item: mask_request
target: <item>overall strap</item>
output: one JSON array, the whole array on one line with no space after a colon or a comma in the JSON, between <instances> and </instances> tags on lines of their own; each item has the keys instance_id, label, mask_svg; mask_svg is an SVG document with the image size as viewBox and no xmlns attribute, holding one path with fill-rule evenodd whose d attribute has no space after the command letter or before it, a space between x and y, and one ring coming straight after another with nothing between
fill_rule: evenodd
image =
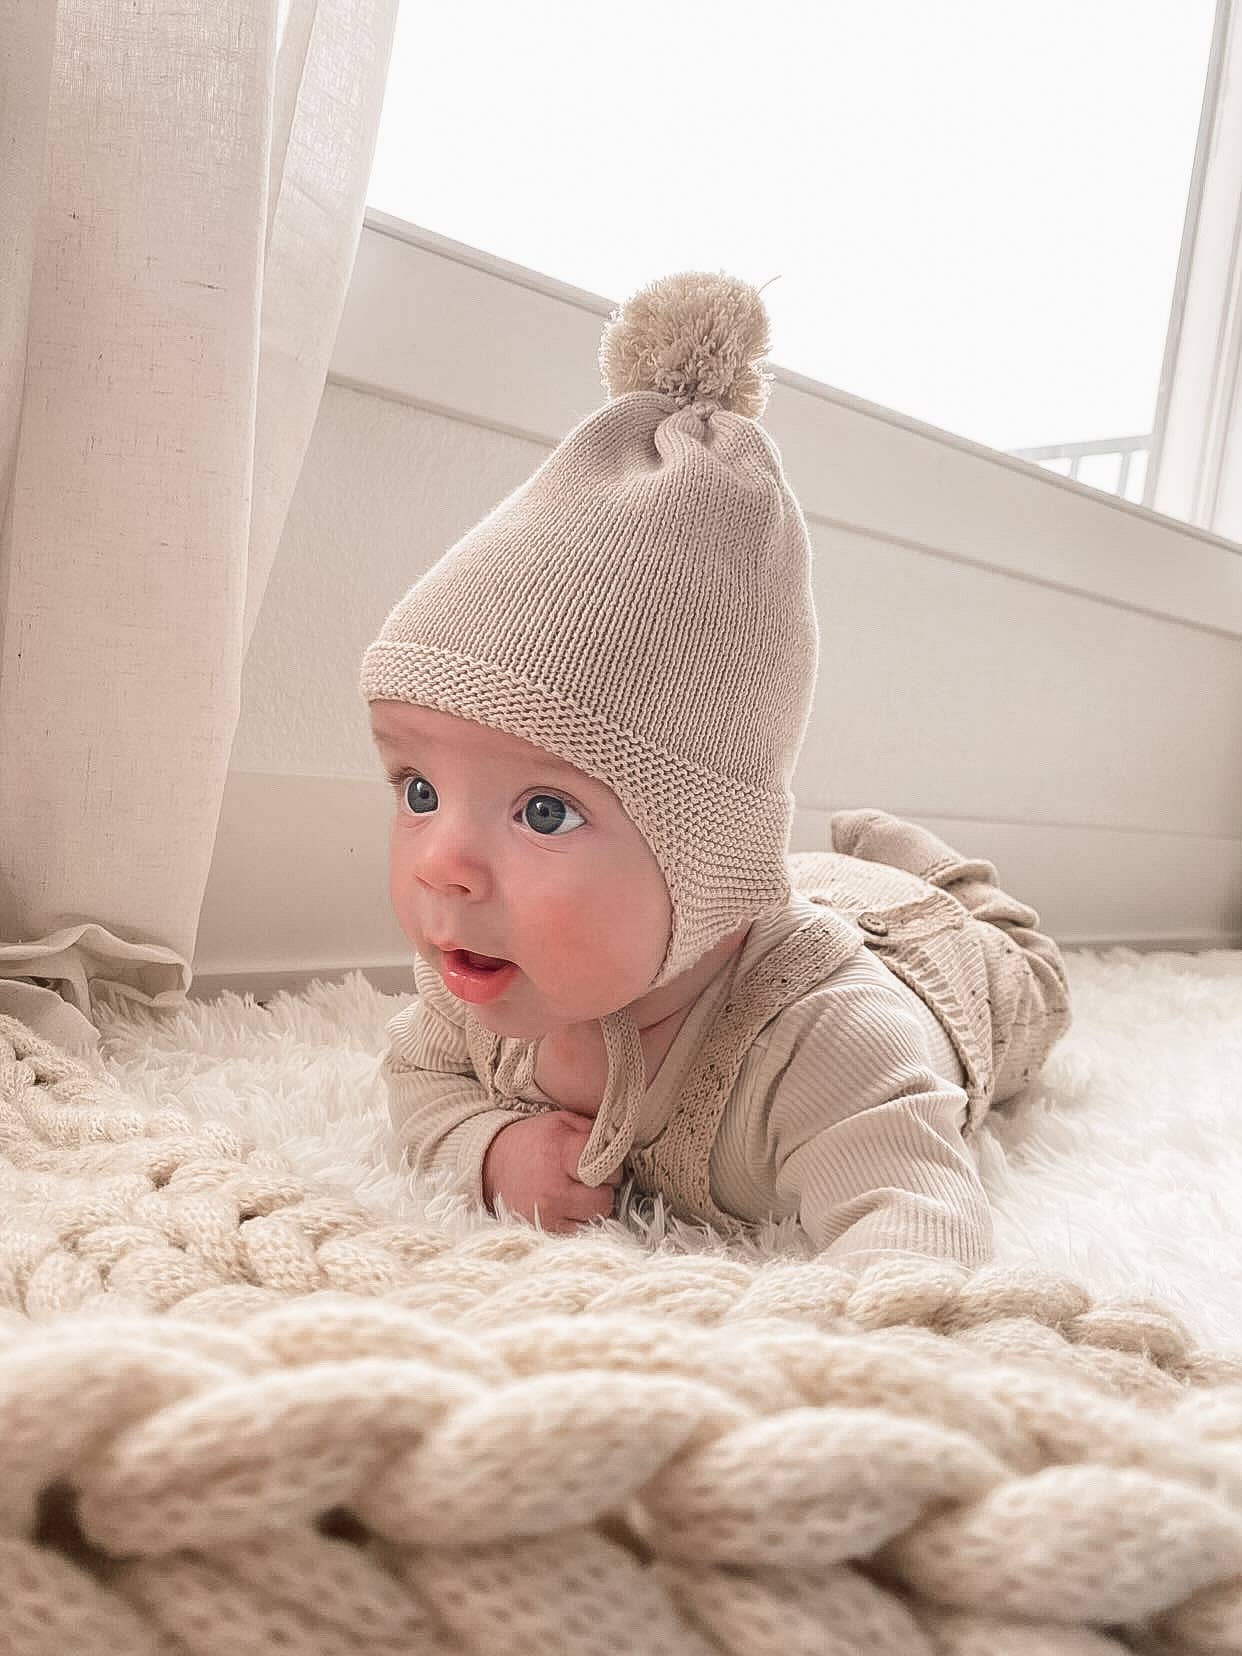
<instances>
[{"instance_id":1,"label":"overall strap","mask_svg":"<svg viewBox=\"0 0 1242 1656\"><path fill-rule=\"evenodd\" d=\"M659 1190L677 1216L705 1220L727 1236L746 1228L740 1220L719 1210L710 1194L710 1154L726 1106L743 1063L758 1033L788 1004L817 986L865 944L856 927L831 911L808 920L764 956L731 989L682 1088L668 1125L648 1147L631 1149L628 1160L640 1189L653 1193Z\"/></svg>"}]
</instances>

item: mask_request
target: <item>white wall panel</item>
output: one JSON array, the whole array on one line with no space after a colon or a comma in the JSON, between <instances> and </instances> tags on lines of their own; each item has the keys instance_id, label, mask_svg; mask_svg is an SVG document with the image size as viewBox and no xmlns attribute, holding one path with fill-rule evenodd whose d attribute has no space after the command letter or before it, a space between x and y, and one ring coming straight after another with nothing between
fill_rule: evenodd
<instances>
[{"instance_id":1,"label":"white wall panel","mask_svg":"<svg viewBox=\"0 0 1242 1656\"><path fill-rule=\"evenodd\" d=\"M987 856L1065 944L1232 948L1242 945L1242 550L1229 543L780 369L765 418L810 525L823 650L815 705L796 779L795 851L825 845L830 811L870 803L922 822L970 854ZM540 463L569 428L603 401L595 351L612 302L369 213L329 380L244 673L242 712L195 960L197 994L225 984L279 986L361 965L407 980L409 951L388 908L386 850L390 797L373 754L357 681L361 655L406 587Z\"/></svg>"}]
</instances>

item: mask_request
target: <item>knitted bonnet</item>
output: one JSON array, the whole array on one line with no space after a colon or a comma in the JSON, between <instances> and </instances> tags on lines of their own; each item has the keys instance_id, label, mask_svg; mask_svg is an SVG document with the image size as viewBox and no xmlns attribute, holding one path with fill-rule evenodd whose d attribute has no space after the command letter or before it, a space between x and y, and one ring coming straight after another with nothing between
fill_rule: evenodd
<instances>
[{"instance_id":1,"label":"knitted bonnet","mask_svg":"<svg viewBox=\"0 0 1242 1656\"><path fill-rule=\"evenodd\" d=\"M724 937L791 896L787 853L794 803L791 781L812 704L819 644L807 528L771 437L758 424L773 378L759 369L770 340L768 318L756 288L723 274L689 271L654 281L613 312L603 330L598 360L609 400L570 431L531 476L450 548L394 606L363 658L360 686L364 699L415 703L509 732L608 784L645 840L667 881L671 933L652 990L683 973ZM614 1062L638 1051L634 1022L623 1009L603 1020L612 1094Z\"/></svg>"}]
</instances>

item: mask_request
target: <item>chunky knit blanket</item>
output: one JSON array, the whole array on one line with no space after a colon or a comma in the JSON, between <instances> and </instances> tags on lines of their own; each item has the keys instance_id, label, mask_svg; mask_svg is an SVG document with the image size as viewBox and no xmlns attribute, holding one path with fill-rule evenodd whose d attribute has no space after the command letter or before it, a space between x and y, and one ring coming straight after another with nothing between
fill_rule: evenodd
<instances>
[{"instance_id":1,"label":"chunky knit blanket","mask_svg":"<svg viewBox=\"0 0 1242 1656\"><path fill-rule=\"evenodd\" d=\"M1157 1303L1095 1299L1074 1281L1036 1271L893 1262L856 1275L814 1259L637 1256L595 1227L565 1238L514 1221L453 1238L426 1226L382 1223L221 1124L137 1109L122 1087L0 1016L0 1644L7 1656L250 1656L474 1656L1097 1656L1131 1650L1189 1656L1242 1652L1242 1362L1194 1349L1182 1325Z\"/></svg>"}]
</instances>

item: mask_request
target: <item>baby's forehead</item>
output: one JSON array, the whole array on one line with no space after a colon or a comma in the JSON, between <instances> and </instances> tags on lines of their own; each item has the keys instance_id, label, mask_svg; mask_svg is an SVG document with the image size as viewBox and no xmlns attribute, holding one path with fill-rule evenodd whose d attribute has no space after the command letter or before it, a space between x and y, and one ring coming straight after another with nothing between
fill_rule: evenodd
<instances>
[{"instance_id":1,"label":"baby's forehead","mask_svg":"<svg viewBox=\"0 0 1242 1656\"><path fill-rule=\"evenodd\" d=\"M436 709L417 704L378 701L371 704L371 727L377 743L397 749L417 748L428 760L450 751L456 759L476 759L479 763L537 764L579 779L587 775L569 762L507 732Z\"/></svg>"}]
</instances>

